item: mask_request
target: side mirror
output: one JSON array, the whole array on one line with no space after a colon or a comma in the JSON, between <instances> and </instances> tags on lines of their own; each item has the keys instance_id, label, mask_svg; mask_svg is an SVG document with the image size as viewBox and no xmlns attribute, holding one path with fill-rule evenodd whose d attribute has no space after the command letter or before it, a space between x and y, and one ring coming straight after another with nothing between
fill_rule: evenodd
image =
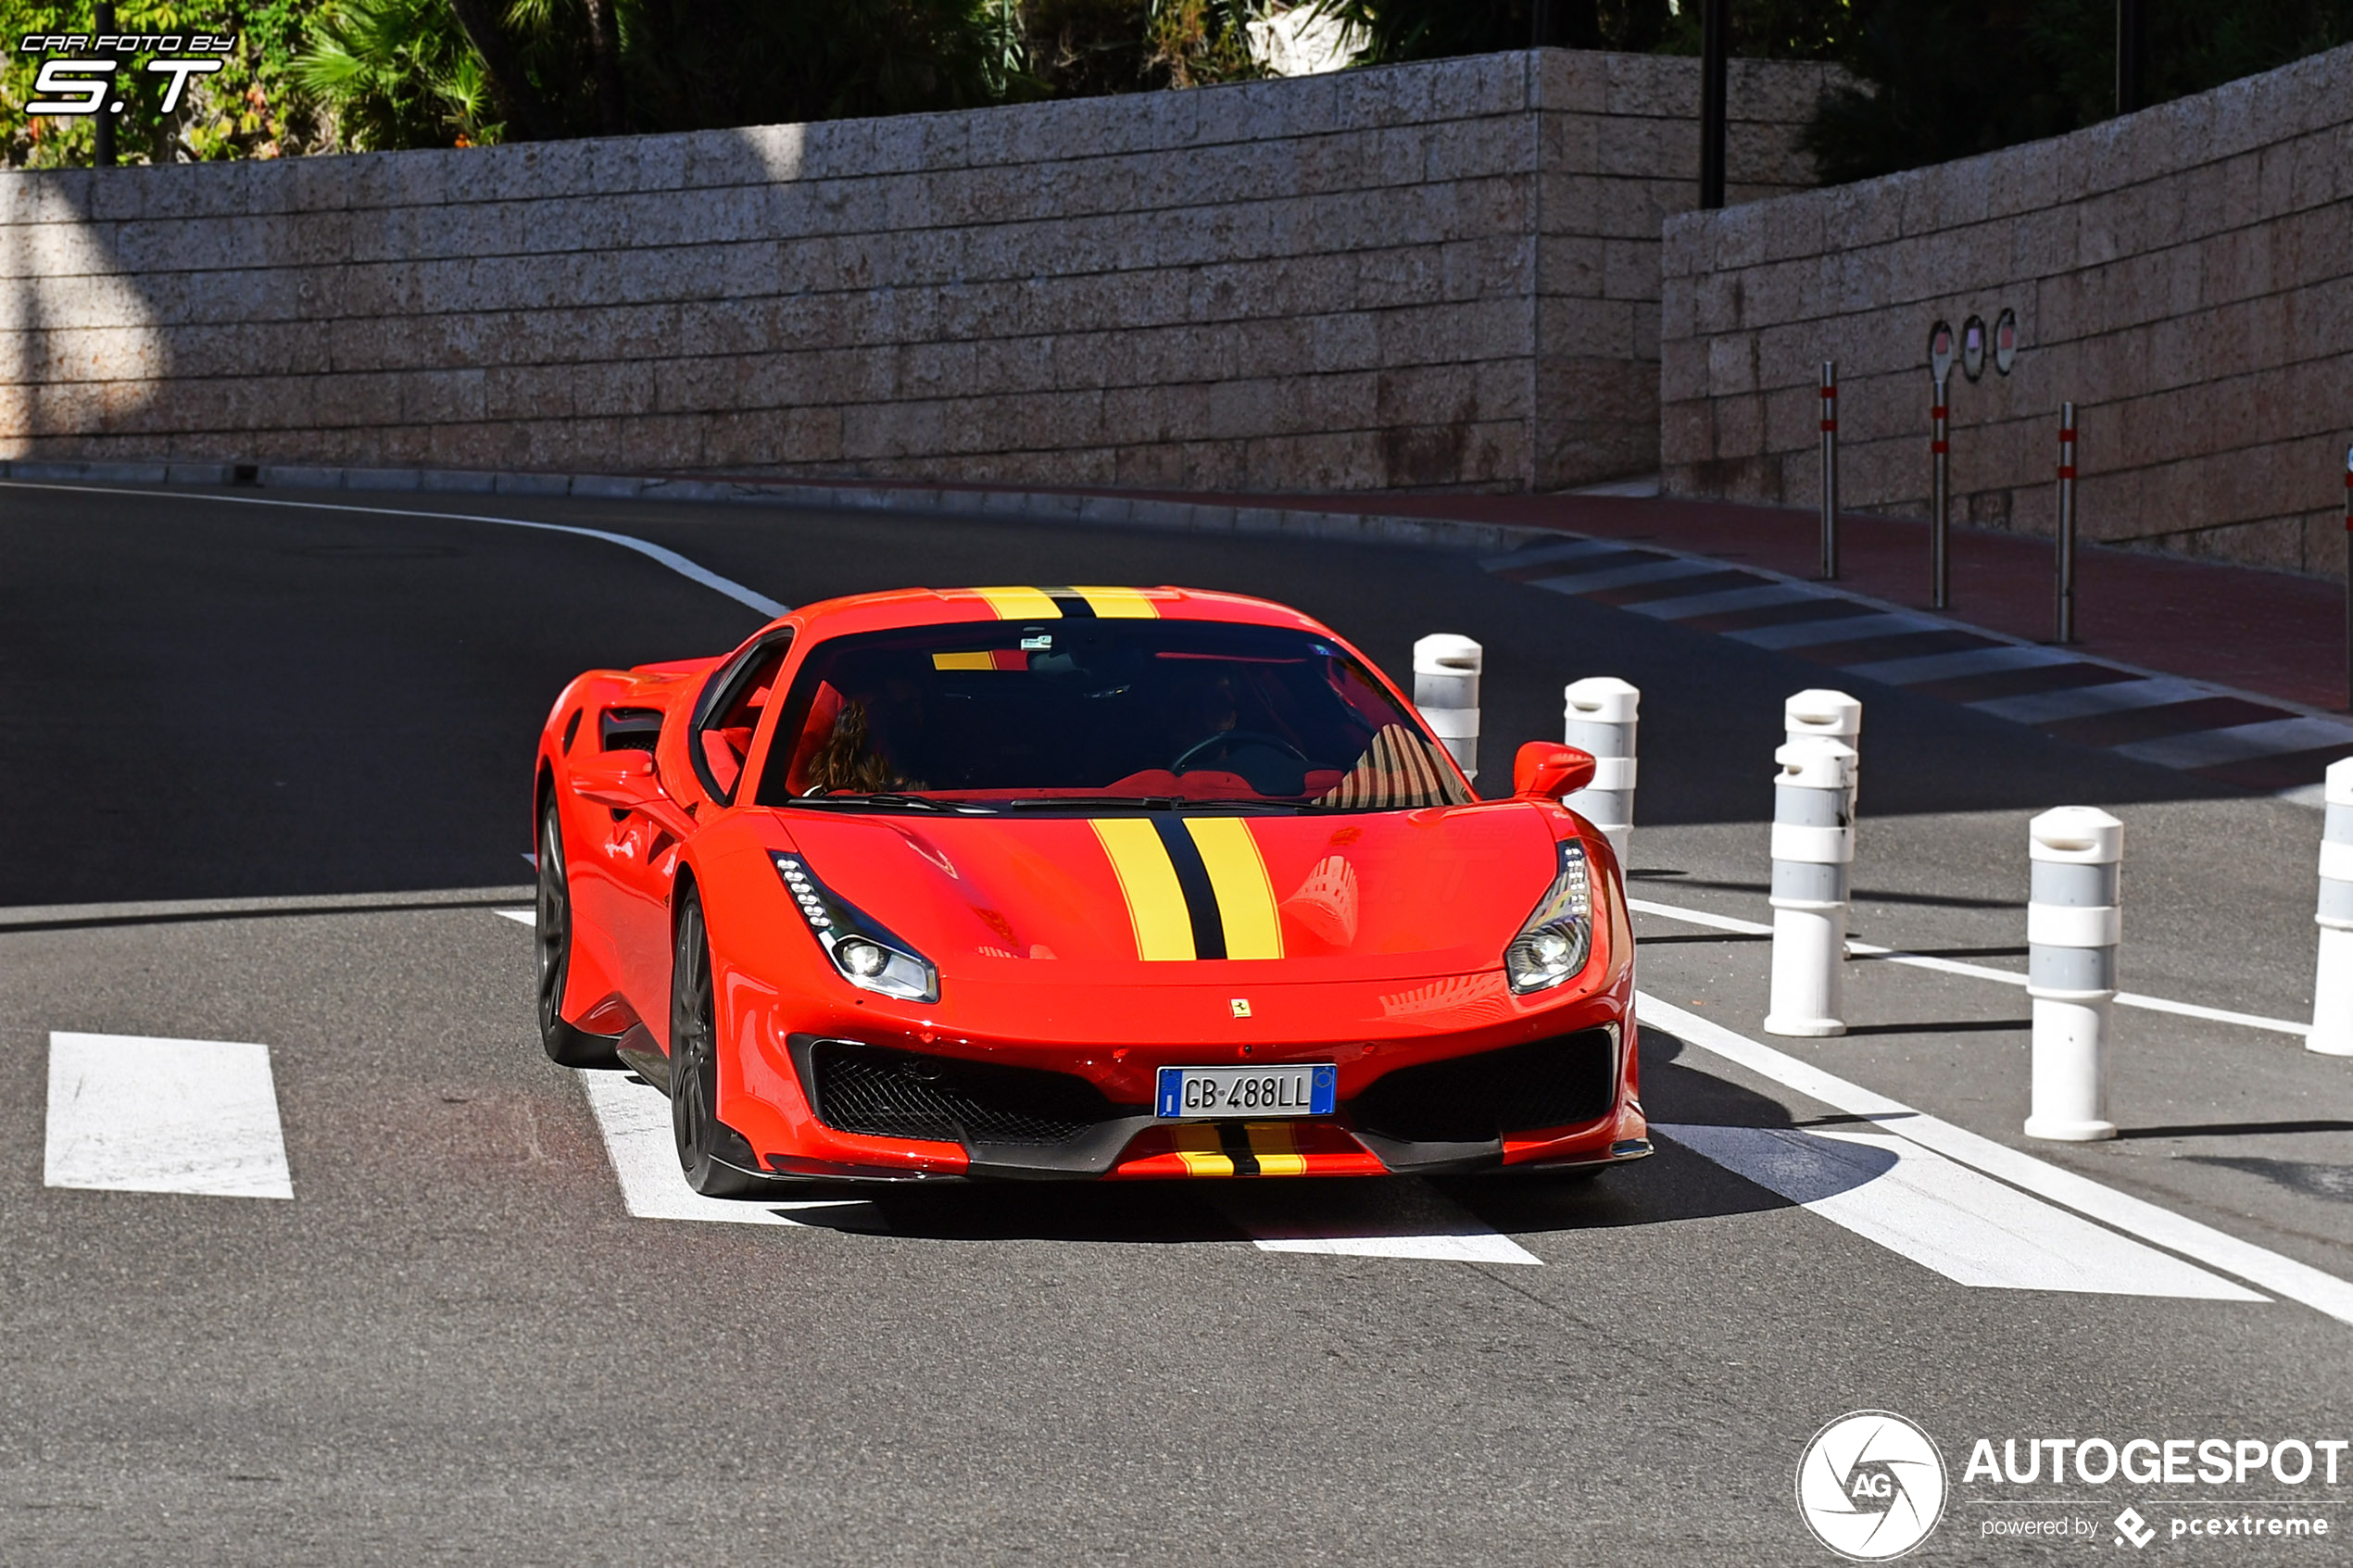
<instances>
[{"instance_id":1,"label":"side mirror","mask_svg":"<svg viewBox=\"0 0 2353 1568\"><path fill-rule=\"evenodd\" d=\"M1584 751L1560 743L1529 742L1518 748L1514 764L1514 791L1517 797L1558 800L1567 795L1589 786L1596 774L1595 758Z\"/></svg>"},{"instance_id":2,"label":"side mirror","mask_svg":"<svg viewBox=\"0 0 2353 1568\"><path fill-rule=\"evenodd\" d=\"M662 796L649 752L627 750L598 754L572 768L571 786L575 794L599 804L623 809L638 808Z\"/></svg>"}]
</instances>

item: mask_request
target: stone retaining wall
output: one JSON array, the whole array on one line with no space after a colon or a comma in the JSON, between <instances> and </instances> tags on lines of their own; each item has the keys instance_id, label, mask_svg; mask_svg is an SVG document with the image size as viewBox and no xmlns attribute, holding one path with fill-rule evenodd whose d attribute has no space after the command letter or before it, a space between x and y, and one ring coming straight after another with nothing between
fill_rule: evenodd
<instances>
[{"instance_id":1,"label":"stone retaining wall","mask_svg":"<svg viewBox=\"0 0 2353 1568\"><path fill-rule=\"evenodd\" d=\"M1218 88L946 114L668 136L274 162L0 176L0 457L250 460L401 467L728 472L1264 490L1388 486L1548 487L1655 470L1659 226L1695 196L1695 62L1541 51ZM1755 64L1733 79L1735 194L1754 197L1806 182L1792 141L1822 81L1819 68Z\"/></svg>"},{"instance_id":2,"label":"stone retaining wall","mask_svg":"<svg viewBox=\"0 0 2353 1568\"><path fill-rule=\"evenodd\" d=\"M2013 375L1952 376L1952 474L1957 519L2041 533L2054 531L2057 413L2064 399L2079 404L2082 527L2086 536L2322 574L2345 570L2345 448L2353 433L2353 46L2067 136L1935 168L1669 221L1664 262L1663 465L1671 494L1819 505L1817 374L1825 358L1841 366L1842 502L1856 508L1926 516L1930 480L1928 338L1932 321L2017 310L2023 342Z\"/></svg>"}]
</instances>

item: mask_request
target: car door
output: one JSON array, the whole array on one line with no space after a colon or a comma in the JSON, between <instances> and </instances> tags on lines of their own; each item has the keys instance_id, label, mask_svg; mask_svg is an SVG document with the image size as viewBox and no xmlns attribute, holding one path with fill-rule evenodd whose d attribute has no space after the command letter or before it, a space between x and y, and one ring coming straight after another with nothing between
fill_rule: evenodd
<instances>
[{"instance_id":1,"label":"car door","mask_svg":"<svg viewBox=\"0 0 2353 1568\"><path fill-rule=\"evenodd\" d=\"M789 630L763 636L737 654L705 683L674 734L667 725L656 753L658 793L618 825L611 871L622 893L613 928L627 989L649 1033L668 1050L671 969L671 907L680 848L700 823L733 802L760 722L790 645Z\"/></svg>"}]
</instances>

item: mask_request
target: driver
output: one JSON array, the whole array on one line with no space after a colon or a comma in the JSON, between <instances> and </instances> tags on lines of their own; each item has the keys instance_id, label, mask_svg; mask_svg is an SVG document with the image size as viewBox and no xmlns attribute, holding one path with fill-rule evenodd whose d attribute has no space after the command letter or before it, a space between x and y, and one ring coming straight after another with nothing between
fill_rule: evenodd
<instances>
[{"instance_id":1,"label":"driver","mask_svg":"<svg viewBox=\"0 0 2353 1568\"><path fill-rule=\"evenodd\" d=\"M1172 684L1167 708L1170 717L1170 757L1196 751L1195 763L1205 766L1217 760L1229 748L1204 743L1238 728L1239 711L1231 671L1220 671L1211 673L1186 676Z\"/></svg>"},{"instance_id":2,"label":"driver","mask_svg":"<svg viewBox=\"0 0 2353 1568\"><path fill-rule=\"evenodd\" d=\"M856 696L843 694L828 683L821 687L805 730L795 770L802 794L855 793L920 790L927 785L903 772L897 760L921 754L926 717L920 684L900 671L887 671Z\"/></svg>"}]
</instances>

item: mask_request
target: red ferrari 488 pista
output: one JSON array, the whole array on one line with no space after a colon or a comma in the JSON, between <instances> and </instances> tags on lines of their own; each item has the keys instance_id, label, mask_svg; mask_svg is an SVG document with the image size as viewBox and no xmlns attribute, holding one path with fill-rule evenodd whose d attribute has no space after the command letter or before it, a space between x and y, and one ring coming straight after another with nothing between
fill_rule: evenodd
<instances>
[{"instance_id":1,"label":"red ferrari 488 pista","mask_svg":"<svg viewBox=\"0 0 2353 1568\"><path fill-rule=\"evenodd\" d=\"M535 777L539 1020L547 1054L568 1066L629 1065L669 1093L683 1170L706 1195L753 1195L797 1179L1127 1178L1594 1169L1650 1152L1634 1065L1631 931L1610 846L1559 799L1592 777L1592 759L1557 744L1522 747L1511 798L1482 801L1399 690L1332 631L1299 612L1252 597L1166 588L1006 588L865 594L791 612L726 656L583 674L561 694L540 737Z\"/></svg>"}]
</instances>

